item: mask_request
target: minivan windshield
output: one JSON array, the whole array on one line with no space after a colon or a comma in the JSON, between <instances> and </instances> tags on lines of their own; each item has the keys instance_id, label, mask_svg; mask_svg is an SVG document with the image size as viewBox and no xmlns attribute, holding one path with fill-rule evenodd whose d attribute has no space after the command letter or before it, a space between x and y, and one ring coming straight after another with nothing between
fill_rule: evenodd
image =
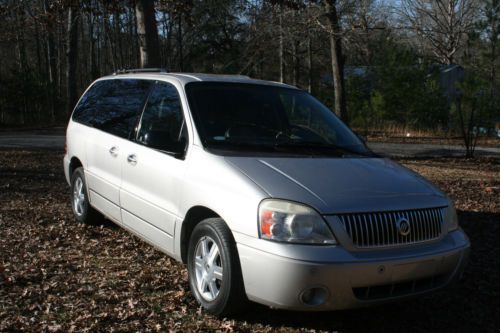
<instances>
[{"instance_id":1,"label":"minivan windshield","mask_svg":"<svg viewBox=\"0 0 500 333\"><path fill-rule=\"evenodd\" d=\"M193 82L186 85L186 91L197 129L206 148L228 151L271 152L282 152L313 155L341 155L350 154L368 156L372 155L364 143L330 110L316 99L306 92L298 89L260 84L217 82Z\"/></svg>"}]
</instances>

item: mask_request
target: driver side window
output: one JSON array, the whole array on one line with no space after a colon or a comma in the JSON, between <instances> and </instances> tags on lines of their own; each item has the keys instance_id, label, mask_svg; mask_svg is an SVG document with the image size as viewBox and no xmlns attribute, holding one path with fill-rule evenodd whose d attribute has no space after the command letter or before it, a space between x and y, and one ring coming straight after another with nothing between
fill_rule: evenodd
<instances>
[{"instance_id":1,"label":"driver side window","mask_svg":"<svg viewBox=\"0 0 500 333\"><path fill-rule=\"evenodd\" d=\"M136 140L137 142L150 147L164 151L174 153L183 153L186 145L187 135L185 128L184 118L180 98L176 88L171 84L164 82L157 82L154 87L150 95L142 116Z\"/></svg>"}]
</instances>

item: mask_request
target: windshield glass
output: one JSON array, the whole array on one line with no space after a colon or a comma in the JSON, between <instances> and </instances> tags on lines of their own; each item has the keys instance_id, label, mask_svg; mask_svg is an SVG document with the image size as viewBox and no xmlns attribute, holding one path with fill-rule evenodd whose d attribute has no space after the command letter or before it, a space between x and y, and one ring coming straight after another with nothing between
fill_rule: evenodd
<instances>
[{"instance_id":1,"label":"windshield glass","mask_svg":"<svg viewBox=\"0 0 500 333\"><path fill-rule=\"evenodd\" d=\"M309 94L297 89L267 85L212 82L193 82L186 85L186 91L197 129L206 148L233 150L246 150L267 152L272 151L288 151L293 150L294 153L347 153L365 155L371 154L362 141L341 121L330 110Z\"/></svg>"}]
</instances>

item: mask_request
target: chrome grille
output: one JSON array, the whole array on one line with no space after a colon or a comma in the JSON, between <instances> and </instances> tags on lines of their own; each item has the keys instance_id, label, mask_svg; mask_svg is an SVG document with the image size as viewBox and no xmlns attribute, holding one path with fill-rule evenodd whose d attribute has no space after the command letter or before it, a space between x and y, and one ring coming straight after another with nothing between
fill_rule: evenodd
<instances>
[{"instance_id":1,"label":"chrome grille","mask_svg":"<svg viewBox=\"0 0 500 333\"><path fill-rule=\"evenodd\" d=\"M390 212L370 213L342 214L338 216L346 232L356 247L365 248L381 247L403 245L429 241L439 238L441 234L444 216L444 208L433 208L431 209L425 209L401 211ZM403 236L399 230L398 225L404 219L407 221L411 230L408 235Z\"/></svg>"}]
</instances>

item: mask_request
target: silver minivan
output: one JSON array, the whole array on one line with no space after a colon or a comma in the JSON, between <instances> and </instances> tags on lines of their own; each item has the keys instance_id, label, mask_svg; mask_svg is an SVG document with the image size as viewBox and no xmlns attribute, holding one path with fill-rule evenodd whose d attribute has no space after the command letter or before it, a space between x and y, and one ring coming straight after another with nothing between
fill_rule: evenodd
<instances>
[{"instance_id":1,"label":"silver minivan","mask_svg":"<svg viewBox=\"0 0 500 333\"><path fill-rule=\"evenodd\" d=\"M71 189L72 206L76 219L82 223L97 222L104 216L176 259L187 264L190 288L197 301L210 313L223 315L242 310L250 300L275 308L318 311L351 308L407 298L440 289L459 277L465 265L470 245L468 238L458 225L454 205L446 195L419 175L386 158L376 155L331 111L308 93L288 85L242 77L131 70L98 79L85 92L78 103L68 124L64 170Z\"/></svg>"}]
</instances>

